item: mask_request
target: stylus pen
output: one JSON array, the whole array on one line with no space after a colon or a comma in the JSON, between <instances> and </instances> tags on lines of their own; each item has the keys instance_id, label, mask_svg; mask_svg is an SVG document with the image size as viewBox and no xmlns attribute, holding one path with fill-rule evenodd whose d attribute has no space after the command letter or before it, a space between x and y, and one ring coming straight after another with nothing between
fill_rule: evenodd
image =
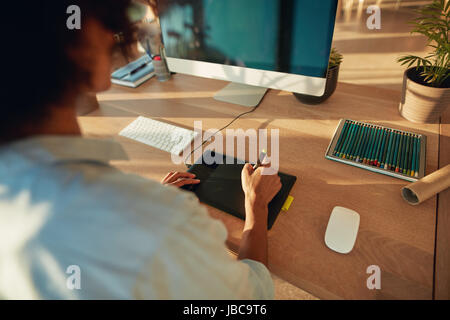
<instances>
[{"instance_id":1,"label":"stylus pen","mask_svg":"<svg viewBox=\"0 0 450 320\"><path fill-rule=\"evenodd\" d=\"M130 76L143 69L144 68L148 65L148 62L145 62L129 72L121 77L121 79L126 78L124 77Z\"/></svg>"},{"instance_id":2,"label":"stylus pen","mask_svg":"<svg viewBox=\"0 0 450 320\"><path fill-rule=\"evenodd\" d=\"M265 149L263 149L260 154L258 160L257 158L257 163L253 166L253 170L255 170L259 167L261 166L261 161L265 158L267 154Z\"/></svg>"}]
</instances>

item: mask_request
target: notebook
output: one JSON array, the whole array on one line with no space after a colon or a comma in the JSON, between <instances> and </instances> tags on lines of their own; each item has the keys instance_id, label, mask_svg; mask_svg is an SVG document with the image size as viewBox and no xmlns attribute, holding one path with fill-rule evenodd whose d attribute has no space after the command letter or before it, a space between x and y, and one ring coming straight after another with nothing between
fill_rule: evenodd
<instances>
[{"instance_id":1,"label":"notebook","mask_svg":"<svg viewBox=\"0 0 450 320\"><path fill-rule=\"evenodd\" d=\"M143 56L121 68L117 69L116 71L111 74L111 82L115 84L121 85L134 88L138 86L155 75L154 68L151 59L148 55L143 55Z\"/></svg>"},{"instance_id":2,"label":"notebook","mask_svg":"<svg viewBox=\"0 0 450 320\"><path fill-rule=\"evenodd\" d=\"M195 193L201 202L205 203L228 213L241 219L245 220L245 196L241 184L241 173L244 163L238 163L237 159L208 150L204 154L202 158L198 160L189 168L188 172L194 173L197 178L201 180L200 184L183 186L183 189L191 191ZM279 172L280 179L283 186L279 192L269 204L268 219L268 229L271 229L287 198L296 180L295 176ZM222 164L213 163L209 165L203 161L206 153L210 153L206 159L219 158L223 159Z\"/></svg>"}]
</instances>

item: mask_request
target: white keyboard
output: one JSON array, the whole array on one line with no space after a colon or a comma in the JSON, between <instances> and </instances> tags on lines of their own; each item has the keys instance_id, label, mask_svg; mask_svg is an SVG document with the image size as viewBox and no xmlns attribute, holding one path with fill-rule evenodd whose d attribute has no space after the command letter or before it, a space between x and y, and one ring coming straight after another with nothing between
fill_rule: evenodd
<instances>
[{"instance_id":1,"label":"white keyboard","mask_svg":"<svg viewBox=\"0 0 450 320\"><path fill-rule=\"evenodd\" d=\"M198 134L197 132L162 122L140 116L122 130L119 135L129 138L170 153L178 155L187 147Z\"/></svg>"}]
</instances>

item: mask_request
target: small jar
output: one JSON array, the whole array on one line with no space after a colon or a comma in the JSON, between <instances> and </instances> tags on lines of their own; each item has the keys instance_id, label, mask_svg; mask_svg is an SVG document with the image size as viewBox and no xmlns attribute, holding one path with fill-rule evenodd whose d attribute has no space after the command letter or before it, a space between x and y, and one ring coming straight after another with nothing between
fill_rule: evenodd
<instances>
[{"instance_id":1,"label":"small jar","mask_svg":"<svg viewBox=\"0 0 450 320\"><path fill-rule=\"evenodd\" d=\"M157 79L162 82L167 80L170 79L170 73L168 69L165 61L161 59L161 56L157 55L158 56L154 56L152 61Z\"/></svg>"}]
</instances>

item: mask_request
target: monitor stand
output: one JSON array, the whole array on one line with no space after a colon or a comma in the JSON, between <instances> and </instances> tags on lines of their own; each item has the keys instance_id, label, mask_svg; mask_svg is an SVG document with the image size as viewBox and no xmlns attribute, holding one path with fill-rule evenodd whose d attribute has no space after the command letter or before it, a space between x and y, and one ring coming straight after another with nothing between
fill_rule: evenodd
<instances>
[{"instance_id":1,"label":"monitor stand","mask_svg":"<svg viewBox=\"0 0 450 320\"><path fill-rule=\"evenodd\" d=\"M254 107L258 105L264 96L268 88L254 86L231 82L225 87L219 91L214 95L214 99L225 102L241 105L247 107Z\"/></svg>"}]
</instances>

